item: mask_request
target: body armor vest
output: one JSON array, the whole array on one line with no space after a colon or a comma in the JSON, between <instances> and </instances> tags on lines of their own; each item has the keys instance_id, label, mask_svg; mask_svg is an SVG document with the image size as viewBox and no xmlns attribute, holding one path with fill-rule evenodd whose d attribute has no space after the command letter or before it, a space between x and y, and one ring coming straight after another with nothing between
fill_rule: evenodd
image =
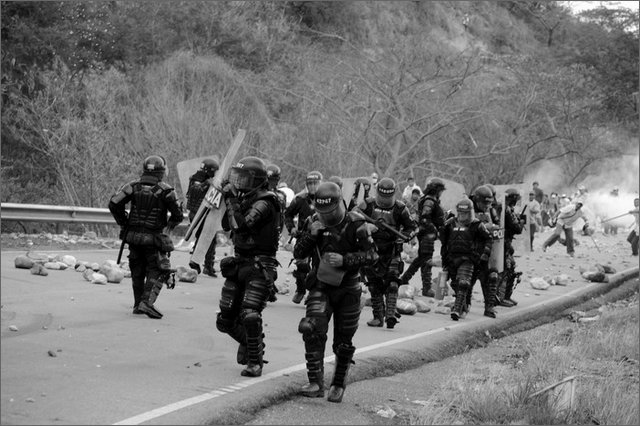
<instances>
[{"instance_id":1,"label":"body armor vest","mask_svg":"<svg viewBox=\"0 0 640 426\"><path fill-rule=\"evenodd\" d=\"M362 216L354 212L348 212L342 225L339 231L324 230L321 235L323 236L319 241L318 248L321 255L327 252L334 252L343 255L361 249L356 246L357 238L356 232L358 227L364 223ZM356 267L355 271L349 271L354 272L358 270Z\"/></svg>"},{"instance_id":2,"label":"body armor vest","mask_svg":"<svg viewBox=\"0 0 640 426\"><path fill-rule=\"evenodd\" d=\"M174 189L164 182L161 181L153 185L145 184L140 182L136 182L132 184L133 191L131 205L131 213L129 217L129 230L137 232L144 232L155 233L162 232L163 228L167 225L167 209L165 205L164 198L164 193Z\"/></svg>"},{"instance_id":3,"label":"body armor vest","mask_svg":"<svg viewBox=\"0 0 640 426\"><path fill-rule=\"evenodd\" d=\"M400 219L401 210L397 201L389 208L384 208L377 206L374 198L365 199L366 206L363 212L368 216L377 221L377 220L381 219L387 224L396 229L401 223L401 217ZM377 231L371 235L380 253L387 253L393 246L397 237L390 231L381 226L379 226Z\"/></svg>"},{"instance_id":4,"label":"body armor vest","mask_svg":"<svg viewBox=\"0 0 640 426\"><path fill-rule=\"evenodd\" d=\"M277 196L272 192L265 190L260 190L249 204L243 201L241 204L249 205L241 211L243 215L249 211L257 201L263 200L267 202L271 209L272 222L262 224L262 226L248 230L237 230L233 232L233 242L235 250L243 256L251 256L264 255L273 256L277 251L279 244L279 240L280 230L282 226L281 217L280 203Z\"/></svg>"},{"instance_id":5,"label":"body armor vest","mask_svg":"<svg viewBox=\"0 0 640 426\"><path fill-rule=\"evenodd\" d=\"M421 224L426 225L430 224L434 225L436 229L440 229L444 224L445 220L445 216L444 211L441 207L438 199L431 195L425 195L419 200L418 207L419 220ZM430 201L432 205L429 209L430 210L427 215L423 215L423 209L426 202Z\"/></svg>"},{"instance_id":6,"label":"body armor vest","mask_svg":"<svg viewBox=\"0 0 640 426\"><path fill-rule=\"evenodd\" d=\"M473 236L470 225L463 225L456 222L451 229L448 244L448 252L454 256L472 256L474 252Z\"/></svg>"}]
</instances>

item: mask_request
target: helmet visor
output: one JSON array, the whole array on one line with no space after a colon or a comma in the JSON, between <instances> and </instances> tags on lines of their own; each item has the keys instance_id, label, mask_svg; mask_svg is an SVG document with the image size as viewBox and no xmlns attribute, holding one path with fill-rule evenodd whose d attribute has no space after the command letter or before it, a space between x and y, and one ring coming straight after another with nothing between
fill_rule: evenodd
<instances>
[{"instance_id":1,"label":"helmet visor","mask_svg":"<svg viewBox=\"0 0 640 426\"><path fill-rule=\"evenodd\" d=\"M333 203L329 205L321 207L316 204L316 210L318 217L320 221L324 226L331 227L335 226L341 223L345 216L346 212L346 208L345 204L343 200L339 200L337 203Z\"/></svg>"},{"instance_id":2,"label":"helmet visor","mask_svg":"<svg viewBox=\"0 0 640 426\"><path fill-rule=\"evenodd\" d=\"M306 187L309 194L314 195L319 185L320 181L315 179L310 179L306 181Z\"/></svg>"},{"instance_id":3,"label":"helmet visor","mask_svg":"<svg viewBox=\"0 0 640 426\"><path fill-rule=\"evenodd\" d=\"M252 171L236 168L232 168L229 173L229 182L237 191L242 192L246 192L251 191L254 187L254 177Z\"/></svg>"}]
</instances>

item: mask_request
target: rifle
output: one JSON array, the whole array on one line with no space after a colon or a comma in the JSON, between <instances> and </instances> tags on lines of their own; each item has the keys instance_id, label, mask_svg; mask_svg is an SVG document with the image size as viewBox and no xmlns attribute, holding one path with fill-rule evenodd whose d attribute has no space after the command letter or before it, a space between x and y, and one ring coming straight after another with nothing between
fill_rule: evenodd
<instances>
[{"instance_id":1,"label":"rifle","mask_svg":"<svg viewBox=\"0 0 640 426\"><path fill-rule=\"evenodd\" d=\"M526 216L525 212L528 206L526 203L522 211L519 216L520 220L524 220L525 224L528 222L526 220Z\"/></svg>"},{"instance_id":2,"label":"rifle","mask_svg":"<svg viewBox=\"0 0 640 426\"><path fill-rule=\"evenodd\" d=\"M123 253L124 247L126 243L125 242L128 233L129 227L129 223L127 223L123 233L121 245L120 246L118 255L117 260L117 264L120 265L121 259Z\"/></svg>"},{"instance_id":3,"label":"rifle","mask_svg":"<svg viewBox=\"0 0 640 426\"><path fill-rule=\"evenodd\" d=\"M360 210L357 212L364 217L366 221L377 226L381 226L392 233L405 242L409 242L414 236L413 233L409 235L406 235L400 232L385 222L382 218L375 220L364 213Z\"/></svg>"}]
</instances>

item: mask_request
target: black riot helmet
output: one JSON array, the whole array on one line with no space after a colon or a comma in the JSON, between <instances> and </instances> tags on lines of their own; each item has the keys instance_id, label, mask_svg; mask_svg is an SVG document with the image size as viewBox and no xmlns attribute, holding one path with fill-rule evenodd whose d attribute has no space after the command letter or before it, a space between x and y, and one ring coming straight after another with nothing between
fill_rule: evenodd
<instances>
[{"instance_id":1,"label":"black riot helmet","mask_svg":"<svg viewBox=\"0 0 640 426\"><path fill-rule=\"evenodd\" d=\"M466 225L472 222L474 218L474 213L473 204L471 200L465 197L459 201L456 205L456 213L457 219L461 224Z\"/></svg>"},{"instance_id":2,"label":"black riot helmet","mask_svg":"<svg viewBox=\"0 0 640 426\"><path fill-rule=\"evenodd\" d=\"M314 195L319 185L323 179L323 175L318 171L312 171L307 174L305 182L307 190L309 194Z\"/></svg>"},{"instance_id":3,"label":"black riot helmet","mask_svg":"<svg viewBox=\"0 0 640 426\"><path fill-rule=\"evenodd\" d=\"M272 189L276 189L281 177L281 168L274 164L271 164L267 166L267 179L269 183L269 189L274 190Z\"/></svg>"},{"instance_id":4,"label":"black riot helmet","mask_svg":"<svg viewBox=\"0 0 640 426\"><path fill-rule=\"evenodd\" d=\"M218 163L215 159L208 158L203 160L200 166L200 170L204 172L209 178L214 176L216 172L219 168L219 164Z\"/></svg>"},{"instance_id":5,"label":"black riot helmet","mask_svg":"<svg viewBox=\"0 0 640 426\"><path fill-rule=\"evenodd\" d=\"M481 210L486 212L492 204L493 200L493 195L490 188L485 185L481 185L474 190L473 195L473 200Z\"/></svg>"},{"instance_id":6,"label":"black riot helmet","mask_svg":"<svg viewBox=\"0 0 640 426\"><path fill-rule=\"evenodd\" d=\"M440 192L440 191L444 191L446 188L444 182L440 179L436 177L432 177L429 181L426 186L424 191L426 195L431 195L438 196Z\"/></svg>"},{"instance_id":7,"label":"black riot helmet","mask_svg":"<svg viewBox=\"0 0 640 426\"><path fill-rule=\"evenodd\" d=\"M167 167L165 159L161 156L155 155L151 155L144 159L143 164L143 174L153 175L161 179L167 175Z\"/></svg>"},{"instance_id":8,"label":"black riot helmet","mask_svg":"<svg viewBox=\"0 0 640 426\"><path fill-rule=\"evenodd\" d=\"M319 220L324 226L331 227L339 225L344 220L346 213L346 206L343 199L341 189L335 182L321 182L316 191L314 204Z\"/></svg>"},{"instance_id":9,"label":"black riot helmet","mask_svg":"<svg viewBox=\"0 0 640 426\"><path fill-rule=\"evenodd\" d=\"M505 191L506 198L506 204L511 207L515 206L518 201L519 201L521 197L519 193L516 189L512 188L510 188Z\"/></svg>"},{"instance_id":10,"label":"black riot helmet","mask_svg":"<svg viewBox=\"0 0 640 426\"><path fill-rule=\"evenodd\" d=\"M263 160L257 157L251 156L240 159L235 165L231 167L229 174L229 182L239 193L244 194L263 187L267 186L267 167Z\"/></svg>"},{"instance_id":11,"label":"black riot helmet","mask_svg":"<svg viewBox=\"0 0 640 426\"><path fill-rule=\"evenodd\" d=\"M378 182L376 198L376 202L380 208L389 208L393 206L395 200L394 196L396 191L396 185L393 179L385 177Z\"/></svg>"}]
</instances>

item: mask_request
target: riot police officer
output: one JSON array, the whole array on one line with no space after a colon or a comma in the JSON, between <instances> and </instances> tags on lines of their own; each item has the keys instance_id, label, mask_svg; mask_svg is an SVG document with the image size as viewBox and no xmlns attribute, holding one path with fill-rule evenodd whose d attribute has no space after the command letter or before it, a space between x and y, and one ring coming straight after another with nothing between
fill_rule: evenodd
<instances>
[{"instance_id":1,"label":"riot police officer","mask_svg":"<svg viewBox=\"0 0 640 426\"><path fill-rule=\"evenodd\" d=\"M306 219L314 213L314 201L317 188L323 179L323 175L318 171L312 171L307 174L305 184L306 190L297 194L285 212L285 225L290 235L295 238L300 236ZM300 258L295 260L295 268L293 275L296 281L296 289L292 301L297 304L301 302L306 292L305 287L305 279L310 269L310 258ZM293 222L297 216L297 225Z\"/></svg>"},{"instance_id":2,"label":"riot police officer","mask_svg":"<svg viewBox=\"0 0 640 426\"><path fill-rule=\"evenodd\" d=\"M222 290L216 324L219 331L226 333L239 343L237 362L248 366L241 372L242 376L257 377L262 375L264 346L263 337L262 312L273 293L274 282L277 278L277 263L276 256L280 223L280 202L275 194L268 190L267 169L263 159L251 156L241 159L237 164L231 167L228 178L222 185L222 191L227 209L222 218L222 226L225 231L230 231L235 254L220 261L221 274L225 279Z\"/></svg>"},{"instance_id":3,"label":"riot police officer","mask_svg":"<svg viewBox=\"0 0 640 426\"><path fill-rule=\"evenodd\" d=\"M490 188L485 185L481 185L474 190L472 195L472 199L474 206L474 214L485 226L492 235L494 239L498 238L497 233L500 227L500 220L495 209L492 207L495 201L494 194ZM472 281L472 288L476 280L480 281L484 299L484 316L496 318L496 311L495 311L497 287L498 287L499 276L497 268L490 264L488 259L481 262L475 272ZM470 305L471 290L468 296L468 301Z\"/></svg>"},{"instance_id":4,"label":"riot police officer","mask_svg":"<svg viewBox=\"0 0 640 426\"><path fill-rule=\"evenodd\" d=\"M174 247L170 237L163 233L164 227L169 232L182 222L183 214L174 189L163 181L167 173L167 165L163 156L151 155L143 160L143 169L140 179L123 185L116 194L110 198L109 209L117 224L122 228L121 239L129 245L129 265L131 273L134 301L133 314L146 314L149 318L162 319L162 314L154 305L164 283L171 288L175 284L169 259L170 253ZM126 203L132 203L128 215L125 209Z\"/></svg>"},{"instance_id":5,"label":"riot police officer","mask_svg":"<svg viewBox=\"0 0 640 426\"><path fill-rule=\"evenodd\" d=\"M491 253L492 239L491 235L483 223L474 216L473 202L467 198L463 198L455 206L456 216L447 219L441 233L441 254L443 270L446 270L451 281L451 286L455 293L455 301L451 313L451 318L456 321L465 316L469 309L468 299L472 288L472 281L475 271L481 262L487 262Z\"/></svg>"},{"instance_id":6,"label":"riot police officer","mask_svg":"<svg viewBox=\"0 0 640 426\"><path fill-rule=\"evenodd\" d=\"M189 179L188 189L186 194L188 215L189 221L192 222L204 198L212 184L214 176L219 168L219 163L214 159L208 158L203 160L198 171L195 172ZM214 267L216 244L216 239L214 238L206 252L203 273L213 277L217 277ZM196 246L204 225L204 220L194 235L196 236L195 244ZM200 274L200 265L194 262L190 262L189 266Z\"/></svg>"},{"instance_id":7,"label":"riot police officer","mask_svg":"<svg viewBox=\"0 0 640 426\"><path fill-rule=\"evenodd\" d=\"M515 269L516 265L514 254L514 248L512 242L515 235L521 234L525 225L523 220L516 214L514 209L516 204L521 197L518 191L514 188L510 188L505 191L506 196L505 201L506 205L505 216L504 262L504 268L500 278L500 282L496 293L497 302L500 306L509 307L517 305L516 301L512 299L512 296L516 280L518 276Z\"/></svg>"},{"instance_id":8,"label":"riot police officer","mask_svg":"<svg viewBox=\"0 0 640 426\"><path fill-rule=\"evenodd\" d=\"M376 262L378 257L371 235L371 230L362 215L355 211L348 212L339 186L332 182L323 182L318 187L315 198L317 219L313 221L296 242L293 254L296 259L308 258L317 250L320 262L314 263L308 282L309 292L306 303L306 315L300 321L298 329L302 335L305 347L305 356L309 383L301 389L303 395L309 397L324 397L324 356L330 319L333 315L333 341L332 348L336 358L335 369L328 396L329 402L341 402L345 391L347 374L354 354L353 337L357 329L361 310L360 303L362 291L359 272L361 268L372 265Z\"/></svg>"},{"instance_id":9,"label":"riot police officer","mask_svg":"<svg viewBox=\"0 0 640 426\"><path fill-rule=\"evenodd\" d=\"M396 315L396 305L400 280L400 275L403 271L404 263L401 258L403 239L399 239L397 233L392 232L392 229L404 234L408 240L416 227L416 223L412 220L409 210L403 202L395 199L396 183L391 178L385 177L379 181L375 197L369 197L358 205L355 211L360 211L378 223L377 230L372 235L379 257L375 265L364 268L368 287L370 291L373 314L373 319L366 324L373 327L382 327L386 321L387 328L393 328L398 321Z\"/></svg>"},{"instance_id":10,"label":"riot police officer","mask_svg":"<svg viewBox=\"0 0 640 426\"><path fill-rule=\"evenodd\" d=\"M418 223L419 230L417 236L419 244L418 251L418 255L411 263L401 278L404 284L408 284L413 275L420 269L422 284L422 296L434 297L435 293L432 289L432 260L434 249L434 243L438 236L438 231L444 224L445 214L440 204L440 197L442 193L446 188L443 181L438 178L432 178L428 183L422 196L418 204L418 212L419 216Z\"/></svg>"}]
</instances>

